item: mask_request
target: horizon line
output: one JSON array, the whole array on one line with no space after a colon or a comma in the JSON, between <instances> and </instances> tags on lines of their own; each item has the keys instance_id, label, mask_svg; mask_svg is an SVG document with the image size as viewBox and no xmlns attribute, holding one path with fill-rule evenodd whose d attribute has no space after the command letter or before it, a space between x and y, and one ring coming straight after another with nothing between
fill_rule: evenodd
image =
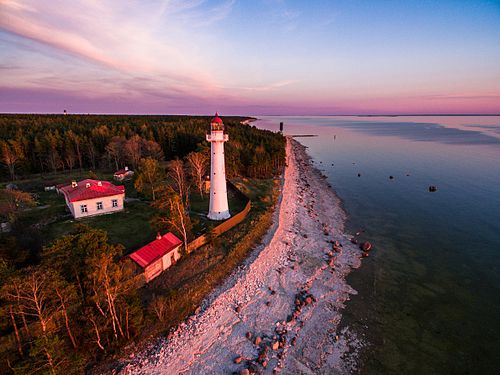
<instances>
[{"instance_id":1,"label":"horizon line","mask_svg":"<svg viewBox=\"0 0 500 375\"><path fill-rule=\"evenodd\" d=\"M414 113L397 113L375 114L358 114L354 113L352 114L255 114L251 115L235 114L219 115L222 117L251 117L255 116L278 117L303 117L307 116L314 117L401 117L406 116L410 117L425 116L471 116L489 116L491 117L500 116L500 113L422 113L418 114ZM73 113L49 112L0 112L0 116L7 115L54 115L69 116L73 115L78 116L188 116L199 117L214 116L211 114L196 114L174 113L130 113L106 112L100 113L96 112L92 113L77 112Z\"/></svg>"}]
</instances>

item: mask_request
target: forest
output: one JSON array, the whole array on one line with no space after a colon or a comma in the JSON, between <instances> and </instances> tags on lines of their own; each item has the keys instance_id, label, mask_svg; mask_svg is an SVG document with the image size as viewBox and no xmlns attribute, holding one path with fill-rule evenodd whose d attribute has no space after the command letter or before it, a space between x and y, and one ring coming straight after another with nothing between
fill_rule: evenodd
<instances>
[{"instance_id":1,"label":"forest","mask_svg":"<svg viewBox=\"0 0 500 375\"><path fill-rule=\"evenodd\" d=\"M141 157L150 157L161 160L168 160L182 158L191 152L210 147L205 141L205 135L209 130L210 117L174 116L59 115L0 115L0 160L3 166L0 177L4 180L15 180L34 173L55 173L59 171L71 171L76 168L83 169L118 169L126 165L136 169ZM239 176L266 178L273 176L280 167L284 159L283 137L277 134L239 123L247 118L237 117L224 117L225 130L229 135L231 142L226 143L226 173L228 177Z\"/></svg>"},{"instance_id":2,"label":"forest","mask_svg":"<svg viewBox=\"0 0 500 375\"><path fill-rule=\"evenodd\" d=\"M157 281L157 286L139 290L134 280L135 271L130 262L124 261L125 252L122 244L110 241L106 231L89 225L90 221L75 223L70 230L49 243L33 243L44 235L40 223L22 223L21 215L37 207L40 194L16 187L33 186L31 182L53 175L61 179L77 170L97 176L128 166L137 172L131 185L141 201L135 204L147 204L154 214L149 224L156 230L171 230L186 242L192 238L192 224L189 214L191 197L203 196L202 182L208 167L209 153L205 135L209 130L210 117L166 116L42 115L0 115L0 179L14 187L0 189L0 214L2 221L12 224L12 232L0 233L0 360L6 373L84 373L89 366L120 352L121 348L144 338L146 334L158 333L156 323L160 322L162 327L172 325L189 312L201 296L187 293L177 295L170 285L192 291L196 277L211 278L203 287L212 287L243 258L258 236L249 232L260 219L259 235L263 233L269 220L270 196L275 196L273 179L281 174L285 161L284 139L281 135L240 123L247 118L229 117L223 118L230 141L225 145L227 176L242 181L261 180L268 190L261 201L257 200L249 222L233 232L223 245L215 240L199 253L189 257L168 276L183 275L196 271L185 283L179 278L168 284ZM237 245L240 238L246 238L245 246ZM231 253L229 248L233 245L241 250Z\"/></svg>"}]
</instances>

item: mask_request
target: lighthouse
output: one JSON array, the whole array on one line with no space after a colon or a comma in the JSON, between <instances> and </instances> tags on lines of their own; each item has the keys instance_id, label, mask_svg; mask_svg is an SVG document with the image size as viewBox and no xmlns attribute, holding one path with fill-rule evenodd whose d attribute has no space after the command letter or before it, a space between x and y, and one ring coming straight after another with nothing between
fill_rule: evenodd
<instances>
[{"instance_id":1,"label":"lighthouse","mask_svg":"<svg viewBox=\"0 0 500 375\"><path fill-rule=\"evenodd\" d=\"M226 178L225 172L224 149L224 143L228 141L228 135L224 133L224 126L222 121L216 112L214 119L212 119L210 127L210 134L206 134L206 140L211 143L211 159L210 182L210 200L208 218L212 220L221 220L228 219L230 215L228 204Z\"/></svg>"}]
</instances>

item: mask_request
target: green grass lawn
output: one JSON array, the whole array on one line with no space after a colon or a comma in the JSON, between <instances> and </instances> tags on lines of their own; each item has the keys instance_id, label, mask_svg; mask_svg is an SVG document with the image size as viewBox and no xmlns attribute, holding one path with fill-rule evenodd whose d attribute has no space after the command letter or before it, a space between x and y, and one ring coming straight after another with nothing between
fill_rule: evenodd
<instances>
[{"instance_id":1,"label":"green grass lawn","mask_svg":"<svg viewBox=\"0 0 500 375\"><path fill-rule=\"evenodd\" d=\"M252 209L265 209L271 205L272 201L272 196L273 190L277 188L276 181L273 179L258 179L240 178L236 178L231 180L233 183L242 192L252 201Z\"/></svg>"},{"instance_id":2,"label":"green grass lawn","mask_svg":"<svg viewBox=\"0 0 500 375\"><path fill-rule=\"evenodd\" d=\"M220 224L220 222L210 220L205 216L208 214L209 206L209 194L204 194L202 198L196 190L190 196L190 215L193 225L193 231L195 236L198 236L209 231L212 228ZM228 188L228 203L231 215L234 215L243 210L246 204L235 192Z\"/></svg>"},{"instance_id":3,"label":"green grass lawn","mask_svg":"<svg viewBox=\"0 0 500 375\"><path fill-rule=\"evenodd\" d=\"M147 202L138 201L126 203L124 211L110 214L84 218L76 220L71 217L51 223L41 229L45 241L49 243L58 238L72 231L75 224L85 224L95 228L105 230L108 234L110 242L124 244L126 254L134 251L153 240L156 234L150 224L150 220L154 213L154 211Z\"/></svg>"}]
</instances>

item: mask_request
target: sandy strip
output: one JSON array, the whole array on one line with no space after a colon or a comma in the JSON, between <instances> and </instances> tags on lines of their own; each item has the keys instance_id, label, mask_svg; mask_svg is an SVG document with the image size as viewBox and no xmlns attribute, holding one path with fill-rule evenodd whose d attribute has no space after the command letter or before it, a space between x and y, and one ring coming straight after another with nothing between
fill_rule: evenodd
<instances>
[{"instance_id":1,"label":"sandy strip","mask_svg":"<svg viewBox=\"0 0 500 375\"><path fill-rule=\"evenodd\" d=\"M359 343L347 330L337 331L345 301L355 292L344 280L352 268L360 267L360 251L348 241L350 237L343 233L345 216L338 198L311 163L303 146L291 139L287 139L287 164L281 202L276 214L276 224L246 262L233 273L226 282L208 298L200 312L183 323L166 338L156 341L145 351L134 356L121 371L128 374L211 374L244 373L246 368L257 373L301 373L306 374L329 373L351 373L355 367L354 356ZM332 240L342 243L341 252L332 252ZM261 344L255 345L256 336L261 339ZM241 357L241 363L234 363L234 358Z\"/></svg>"}]
</instances>

